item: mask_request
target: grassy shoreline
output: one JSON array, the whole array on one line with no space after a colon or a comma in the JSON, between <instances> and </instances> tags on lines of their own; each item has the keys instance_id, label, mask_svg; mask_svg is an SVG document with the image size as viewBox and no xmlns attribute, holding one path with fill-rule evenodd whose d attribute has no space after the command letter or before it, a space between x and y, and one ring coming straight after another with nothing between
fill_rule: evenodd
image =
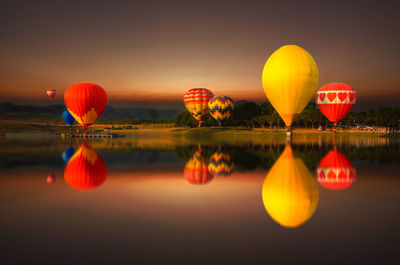
<instances>
[{"instance_id":1,"label":"grassy shoreline","mask_svg":"<svg viewBox=\"0 0 400 265\"><path fill-rule=\"evenodd\" d=\"M285 128L255 128L233 127L214 127L190 128L174 127L173 124L152 124L128 126L126 125L104 124L95 124L92 128L98 133L105 132L125 134L138 133L157 133L180 134L196 135L199 134L206 135L210 134L217 135L263 135L267 134L271 135L285 135ZM61 133L75 131L80 125L75 125L71 128L66 125L45 123L41 122L35 122L8 120L0 120L0 134L15 133L39 133L43 132L50 133ZM347 130L339 131L334 134L328 130L324 131L320 131L316 129L295 128L293 131L294 135L349 135L353 136L358 135L363 136L400 136L400 133L363 132L352 130Z\"/></svg>"}]
</instances>

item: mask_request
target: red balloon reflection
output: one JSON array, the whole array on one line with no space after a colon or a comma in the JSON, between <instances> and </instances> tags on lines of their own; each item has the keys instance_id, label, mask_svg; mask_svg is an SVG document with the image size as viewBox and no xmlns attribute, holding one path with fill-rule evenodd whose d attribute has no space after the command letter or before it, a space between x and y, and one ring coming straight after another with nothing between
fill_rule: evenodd
<instances>
[{"instance_id":1,"label":"red balloon reflection","mask_svg":"<svg viewBox=\"0 0 400 265\"><path fill-rule=\"evenodd\" d=\"M345 155L338 151L336 147L332 150L322 159L317 168L316 175L319 184L326 188L334 190L342 190L347 188L351 186L355 182L356 176L356 171L353 165Z\"/></svg>"},{"instance_id":2,"label":"red balloon reflection","mask_svg":"<svg viewBox=\"0 0 400 265\"><path fill-rule=\"evenodd\" d=\"M107 168L103 160L99 154L84 143L81 148L72 156L65 168L64 174L64 178L67 183L72 187L81 190L85 190L92 189L98 187L103 184L106 179L107 175Z\"/></svg>"},{"instance_id":3,"label":"red balloon reflection","mask_svg":"<svg viewBox=\"0 0 400 265\"><path fill-rule=\"evenodd\" d=\"M50 184L54 184L56 181L56 177L54 173L50 173L48 177L47 178L47 183Z\"/></svg>"},{"instance_id":4,"label":"red balloon reflection","mask_svg":"<svg viewBox=\"0 0 400 265\"><path fill-rule=\"evenodd\" d=\"M213 178L212 174L209 172L208 167L208 163L205 158L202 157L202 152L200 148L194 155L187 163L184 169L184 176L187 181L192 184L205 184L211 181Z\"/></svg>"}]
</instances>

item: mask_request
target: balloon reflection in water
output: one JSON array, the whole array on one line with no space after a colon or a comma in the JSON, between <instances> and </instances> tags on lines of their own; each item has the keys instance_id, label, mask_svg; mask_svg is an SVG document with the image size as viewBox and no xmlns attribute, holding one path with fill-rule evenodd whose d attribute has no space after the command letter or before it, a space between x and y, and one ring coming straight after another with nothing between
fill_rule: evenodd
<instances>
[{"instance_id":1,"label":"balloon reflection in water","mask_svg":"<svg viewBox=\"0 0 400 265\"><path fill-rule=\"evenodd\" d=\"M209 182L214 178L208 170L208 164L202 154L202 151L199 147L199 149L194 155L187 163L184 169L184 176L187 181L192 184L205 184Z\"/></svg>"},{"instance_id":2,"label":"balloon reflection in water","mask_svg":"<svg viewBox=\"0 0 400 265\"><path fill-rule=\"evenodd\" d=\"M62 157L65 163L69 163L68 162L73 155L74 155L75 151L72 147L67 147L64 151L62 155Z\"/></svg>"},{"instance_id":3,"label":"balloon reflection in water","mask_svg":"<svg viewBox=\"0 0 400 265\"><path fill-rule=\"evenodd\" d=\"M322 159L317 168L316 175L319 184L326 188L334 190L342 190L347 188L351 186L355 182L356 176L356 171L354 167L347 157L343 153L339 152L336 147L332 150Z\"/></svg>"},{"instance_id":4,"label":"balloon reflection in water","mask_svg":"<svg viewBox=\"0 0 400 265\"><path fill-rule=\"evenodd\" d=\"M47 178L47 183L50 184L54 184L56 181L56 177L54 173L50 173L48 177Z\"/></svg>"},{"instance_id":5,"label":"balloon reflection in water","mask_svg":"<svg viewBox=\"0 0 400 265\"><path fill-rule=\"evenodd\" d=\"M319 198L318 187L312 175L300 158L295 156L290 146L286 146L284 151L275 163L265 178L262 190L262 197L265 208L270 216L278 223L283 226L289 228L294 228L300 226L312 216L316 209Z\"/></svg>"},{"instance_id":6,"label":"balloon reflection in water","mask_svg":"<svg viewBox=\"0 0 400 265\"><path fill-rule=\"evenodd\" d=\"M231 159L230 155L221 151L220 147L211 157L208 165L208 169L210 173L214 176L224 176L224 177L228 176L233 172L234 168L234 164Z\"/></svg>"},{"instance_id":7,"label":"balloon reflection in water","mask_svg":"<svg viewBox=\"0 0 400 265\"><path fill-rule=\"evenodd\" d=\"M81 148L73 155L66 166L64 173L64 177L66 182L72 187L81 190L93 189L103 184L106 179L107 175L107 168L101 156L95 151L89 147L84 143Z\"/></svg>"}]
</instances>

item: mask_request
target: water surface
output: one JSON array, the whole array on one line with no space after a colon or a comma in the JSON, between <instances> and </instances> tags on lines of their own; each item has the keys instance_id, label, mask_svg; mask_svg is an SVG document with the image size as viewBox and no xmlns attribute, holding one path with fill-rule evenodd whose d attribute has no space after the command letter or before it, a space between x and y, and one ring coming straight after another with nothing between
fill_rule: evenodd
<instances>
[{"instance_id":1,"label":"water surface","mask_svg":"<svg viewBox=\"0 0 400 265\"><path fill-rule=\"evenodd\" d=\"M400 145L398 139L369 136L295 136L290 144L281 136L228 137L223 135L212 137L199 135L181 136L170 134L134 134L122 139L63 139L55 135L31 135L11 134L0 140L1 264L43 263L66 264L114 264L119 263L156 264L290 264L294 263L329 264L382 264L397 259L396 243L400 235L398 230L400 191Z\"/></svg>"}]
</instances>

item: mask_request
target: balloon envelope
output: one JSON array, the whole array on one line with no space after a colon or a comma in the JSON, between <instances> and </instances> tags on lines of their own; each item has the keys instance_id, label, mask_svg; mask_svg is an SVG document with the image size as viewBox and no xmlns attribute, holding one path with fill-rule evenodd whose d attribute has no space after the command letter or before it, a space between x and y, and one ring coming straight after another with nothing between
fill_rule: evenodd
<instances>
[{"instance_id":1,"label":"balloon envelope","mask_svg":"<svg viewBox=\"0 0 400 265\"><path fill-rule=\"evenodd\" d=\"M67 125L71 125L74 124L75 120L73 116L70 114L68 110L65 110L62 114L62 118Z\"/></svg>"},{"instance_id":2,"label":"balloon envelope","mask_svg":"<svg viewBox=\"0 0 400 265\"><path fill-rule=\"evenodd\" d=\"M195 119L199 122L199 126L200 126L202 122L202 118L208 111L208 104L209 100L213 97L213 93L209 90L205 88L194 88L189 90L188 90L186 94L184 96L184 104L187 109Z\"/></svg>"},{"instance_id":3,"label":"balloon envelope","mask_svg":"<svg viewBox=\"0 0 400 265\"><path fill-rule=\"evenodd\" d=\"M50 89L48 91L47 89L47 94L51 100L53 98L56 96L56 90L54 89Z\"/></svg>"},{"instance_id":4,"label":"balloon envelope","mask_svg":"<svg viewBox=\"0 0 400 265\"><path fill-rule=\"evenodd\" d=\"M338 151L336 147L332 150L322 159L317 168L316 174L317 180L321 186L329 189L336 190L341 190L346 189L353 185L356 179L356 172L355 168L348 158L342 153Z\"/></svg>"},{"instance_id":5,"label":"balloon envelope","mask_svg":"<svg viewBox=\"0 0 400 265\"><path fill-rule=\"evenodd\" d=\"M228 119L231 115L234 108L234 104L233 100L229 97L225 96L216 96L212 98L211 98L209 102L208 101L208 106L210 113L212 116L218 123L221 127L223 120Z\"/></svg>"},{"instance_id":6,"label":"balloon envelope","mask_svg":"<svg viewBox=\"0 0 400 265\"><path fill-rule=\"evenodd\" d=\"M222 152L220 149L212 155L209 162L208 167L209 172L214 176L224 176L224 177L228 176L233 172L234 168L234 164L229 154Z\"/></svg>"},{"instance_id":7,"label":"balloon envelope","mask_svg":"<svg viewBox=\"0 0 400 265\"><path fill-rule=\"evenodd\" d=\"M84 143L81 148L73 155L66 166L64 172L64 178L67 183L72 187L76 189L82 190L86 190L91 189L98 187L103 184L106 179L107 175L107 168L103 160L99 154Z\"/></svg>"},{"instance_id":8,"label":"balloon envelope","mask_svg":"<svg viewBox=\"0 0 400 265\"><path fill-rule=\"evenodd\" d=\"M316 102L321 112L327 117L329 121L333 122L336 127L337 122L344 118L350 111L354 106L356 102L357 95L354 89L348 85L343 83L331 83L322 87L317 91L316 98Z\"/></svg>"},{"instance_id":9,"label":"balloon envelope","mask_svg":"<svg viewBox=\"0 0 400 265\"><path fill-rule=\"evenodd\" d=\"M298 158L294 155L290 146L287 146L282 154L270 170L265 179L262 190L262 197L265 208L270 216L278 223L285 227L292 228L300 226L312 216L316 209L319 198L318 187L312 175L300 158Z\"/></svg>"},{"instance_id":10,"label":"balloon envelope","mask_svg":"<svg viewBox=\"0 0 400 265\"><path fill-rule=\"evenodd\" d=\"M275 51L268 59L264 67L262 77L262 81L265 93L270 102L282 118L287 126L290 126L295 117L299 115L315 93L318 84L319 72L316 63L310 54L302 48L296 45L286 45Z\"/></svg>"},{"instance_id":11,"label":"balloon envelope","mask_svg":"<svg viewBox=\"0 0 400 265\"><path fill-rule=\"evenodd\" d=\"M66 91L64 95L64 101L67 108L69 112L75 119L75 120L85 128L94 123L103 112L106 106L107 102L107 97L106 93L103 88L95 84L89 83L78 83L69 87Z\"/></svg>"},{"instance_id":12,"label":"balloon envelope","mask_svg":"<svg viewBox=\"0 0 400 265\"><path fill-rule=\"evenodd\" d=\"M68 162L73 155L74 155L75 151L72 147L67 147L64 151L62 155L62 157L65 163L69 163Z\"/></svg>"},{"instance_id":13,"label":"balloon envelope","mask_svg":"<svg viewBox=\"0 0 400 265\"><path fill-rule=\"evenodd\" d=\"M214 178L208 170L207 163L203 157L202 156L202 152L203 151L199 150L194 155L187 163L184 169L184 176L187 181L192 184L205 184L209 182Z\"/></svg>"}]
</instances>

